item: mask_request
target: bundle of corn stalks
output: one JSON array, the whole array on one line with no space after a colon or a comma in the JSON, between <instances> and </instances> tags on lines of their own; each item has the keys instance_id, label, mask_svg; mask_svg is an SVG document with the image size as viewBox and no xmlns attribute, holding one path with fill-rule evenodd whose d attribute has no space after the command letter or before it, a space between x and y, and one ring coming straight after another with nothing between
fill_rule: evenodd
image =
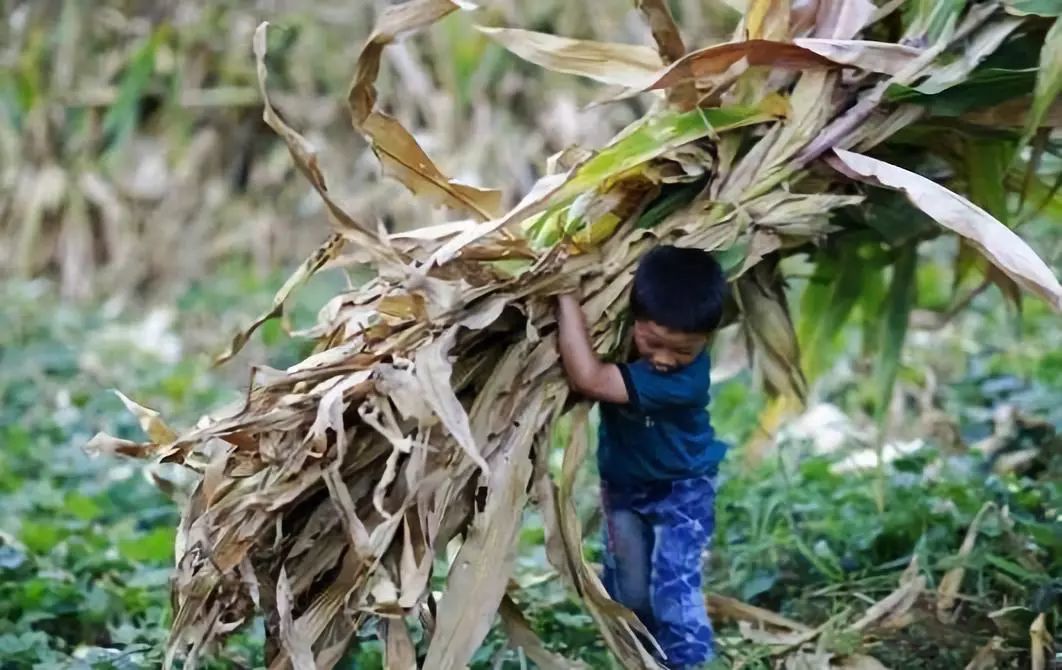
<instances>
[{"instance_id":1,"label":"bundle of corn stalks","mask_svg":"<svg viewBox=\"0 0 1062 670\"><path fill-rule=\"evenodd\" d=\"M178 435L155 412L125 399L151 440L144 444L98 435L91 448L185 466L200 475L178 527L173 597L175 614L165 666L182 656L188 669L216 642L260 612L266 619L270 668L332 668L366 620L377 618L390 669L418 666L409 624L417 617L426 641L422 667L440 670L465 667L498 613L508 634L540 668L574 667L538 641L508 593L521 515L531 499L545 520L548 559L593 616L605 641L625 668L658 668L637 634L644 631L633 615L610 599L581 551L582 531L573 500L573 479L588 453L586 407L570 397L558 365L550 296L578 285L596 348L605 356L624 356L626 295L639 257L660 241L718 252L734 283L735 318L740 324L768 392L802 400L808 387L780 273L780 259L801 253L821 262L820 311L804 345L815 370L856 302L872 300L882 326L873 342L881 352L881 395L889 397L914 296L918 244L944 231L962 240L961 260L1013 295L1023 288L1062 309L1062 288L1049 268L1000 218L1015 222L1007 185L1048 196L1020 199L1018 217L1059 205L1036 167L1055 148L1048 124L1057 120L1062 26L1037 14L1059 13L1035 2L890 2L878 8L864 0L751 0L733 41L688 52L664 2L639 1L659 48L580 41L511 29L484 29L509 49L538 64L622 86L620 95L663 94L652 112L596 152L573 148L551 160L548 172L514 209L499 213L497 192L457 183L442 173L400 124L378 108L374 83L386 45L463 7L449 0L414 0L386 10L360 54L348 100L353 126L369 140L385 171L417 194L476 218L390 236L355 221L329 193L313 147L271 106L266 83L266 23L258 28L254 44L266 121L285 141L296 164L324 200L335 232L280 290L271 309L235 338L222 360L234 354L261 323L280 314L289 293L321 267L369 262L377 276L328 302L309 336L317 339L316 353L285 371L255 367L243 407ZM558 482L548 468L550 428L566 413L572 425ZM437 602L429 588L436 557L449 547L446 588ZM1020 62L1030 43L1044 46L1039 75ZM894 191L894 199L869 197L862 183ZM940 185L963 185L984 207ZM982 64L1001 54L1021 67ZM866 154L896 155L910 170ZM996 160L964 151L967 140Z\"/></svg>"}]
</instances>

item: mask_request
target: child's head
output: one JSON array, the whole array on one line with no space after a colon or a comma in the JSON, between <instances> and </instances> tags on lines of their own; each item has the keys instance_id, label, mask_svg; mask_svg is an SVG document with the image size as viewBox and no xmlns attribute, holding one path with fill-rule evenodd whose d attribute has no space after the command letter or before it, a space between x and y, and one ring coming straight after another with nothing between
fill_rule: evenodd
<instances>
[{"instance_id":1,"label":"child's head","mask_svg":"<svg viewBox=\"0 0 1062 670\"><path fill-rule=\"evenodd\" d=\"M688 365L704 350L708 336L720 325L727 288L726 278L721 268L711 255L699 249L659 246L647 253L640 262L635 274L631 296L631 308L634 319L634 341L639 354L657 370L668 371Z\"/></svg>"}]
</instances>

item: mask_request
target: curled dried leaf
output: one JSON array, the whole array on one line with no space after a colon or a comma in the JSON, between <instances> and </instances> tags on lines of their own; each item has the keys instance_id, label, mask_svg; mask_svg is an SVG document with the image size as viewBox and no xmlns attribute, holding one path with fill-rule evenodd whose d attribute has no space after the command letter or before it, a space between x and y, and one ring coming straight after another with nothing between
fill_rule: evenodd
<instances>
[{"instance_id":1,"label":"curled dried leaf","mask_svg":"<svg viewBox=\"0 0 1062 670\"><path fill-rule=\"evenodd\" d=\"M501 192L463 184L444 175L423 150L410 132L392 117L376 109L377 95L375 85L384 49L401 35L419 31L459 9L471 9L473 5L449 0L413 0L388 7L380 16L358 59L356 70L348 95L348 106L353 124L368 140L386 172L410 189L414 194L421 195L435 203L471 213L482 220L492 219L500 213Z\"/></svg>"},{"instance_id":2,"label":"curled dried leaf","mask_svg":"<svg viewBox=\"0 0 1062 670\"><path fill-rule=\"evenodd\" d=\"M177 440L177 435L165 422L158 411L140 405L129 398L119 391L115 390L114 392L130 412L137 418L141 428L148 437L157 445L164 445L169 444Z\"/></svg>"}]
</instances>

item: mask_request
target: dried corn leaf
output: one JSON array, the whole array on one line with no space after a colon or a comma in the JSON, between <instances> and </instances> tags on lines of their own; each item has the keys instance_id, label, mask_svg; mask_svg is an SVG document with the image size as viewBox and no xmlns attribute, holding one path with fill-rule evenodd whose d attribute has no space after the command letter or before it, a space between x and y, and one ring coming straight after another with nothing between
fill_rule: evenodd
<instances>
[{"instance_id":1,"label":"dried corn leaf","mask_svg":"<svg viewBox=\"0 0 1062 670\"><path fill-rule=\"evenodd\" d=\"M523 650L524 654L541 670L579 670L587 668L584 663L577 661L571 661L547 649L540 638L533 630L516 603L507 594L502 601L499 613L503 627L510 642L511 646Z\"/></svg>"},{"instance_id":2,"label":"dried corn leaf","mask_svg":"<svg viewBox=\"0 0 1062 670\"><path fill-rule=\"evenodd\" d=\"M262 22L255 31L253 44L258 82L263 101L263 119L284 141L299 170L308 180L326 204L332 221L343 235L353 241L385 269L400 264L392 249L370 229L353 218L334 202L328 193L325 178L317 161L316 150L313 145L284 121L273 107L267 89L268 72L265 65L265 57L267 53L267 40L268 22Z\"/></svg>"},{"instance_id":3,"label":"dried corn leaf","mask_svg":"<svg viewBox=\"0 0 1062 670\"><path fill-rule=\"evenodd\" d=\"M995 51L1021 24L1021 19L1009 18L989 24L986 28L975 35L970 44L966 45L962 56L942 66L933 69L926 79L915 86L915 90L927 94L936 94L963 82L984 59Z\"/></svg>"},{"instance_id":4,"label":"dried corn leaf","mask_svg":"<svg viewBox=\"0 0 1062 670\"><path fill-rule=\"evenodd\" d=\"M975 655L964 668L964 670L993 670L999 666L996 654L1002 649L1003 642L1003 638L998 636L994 636L978 650Z\"/></svg>"},{"instance_id":5,"label":"dried corn leaf","mask_svg":"<svg viewBox=\"0 0 1062 670\"><path fill-rule=\"evenodd\" d=\"M925 53L920 49L899 44L858 40L813 38L799 38L792 41L798 46L824 57L837 64L854 67L866 71L895 75L902 72Z\"/></svg>"},{"instance_id":6,"label":"dried corn leaf","mask_svg":"<svg viewBox=\"0 0 1062 670\"><path fill-rule=\"evenodd\" d=\"M416 651L408 628L404 620L399 618L393 618L382 621L384 645L384 665L387 670L417 670Z\"/></svg>"},{"instance_id":7,"label":"dried corn leaf","mask_svg":"<svg viewBox=\"0 0 1062 670\"><path fill-rule=\"evenodd\" d=\"M686 112L664 112L644 119L622 133L606 147L562 175L551 175L540 180L532 191L512 210L496 221L489 221L467 230L449 240L434 253L429 265L442 265L457 257L466 247L499 230L569 201L584 192L685 144L726 131L767 122L774 119L754 108L735 107L714 109L699 109Z\"/></svg>"},{"instance_id":8,"label":"dried corn leaf","mask_svg":"<svg viewBox=\"0 0 1062 670\"><path fill-rule=\"evenodd\" d=\"M847 40L852 38L862 30L874 17L876 9L875 5L868 0L819 0L815 19L814 36L825 38Z\"/></svg>"},{"instance_id":9,"label":"dried corn leaf","mask_svg":"<svg viewBox=\"0 0 1062 670\"><path fill-rule=\"evenodd\" d=\"M754 627L749 621L738 621L738 627L742 638L756 644L778 647L789 648L797 647L809 641L818 634L818 631L792 631L774 632Z\"/></svg>"},{"instance_id":10,"label":"dried corn leaf","mask_svg":"<svg viewBox=\"0 0 1062 670\"><path fill-rule=\"evenodd\" d=\"M375 109L377 100L375 82L378 76L383 49L401 35L418 31L459 9L470 9L472 5L448 0L413 0L388 7L380 16L358 59L356 70L348 95L348 105L354 127L366 136L386 172L402 183L415 194L424 196L432 202L472 213L482 220L492 219L500 213L501 192L463 184L445 176L423 150L409 131L392 117Z\"/></svg>"},{"instance_id":11,"label":"dried corn leaf","mask_svg":"<svg viewBox=\"0 0 1062 670\"><path fill-rule=\"evenodd\" d=\"M870 656L859 654L855 654L843 657L837 664L829 666L838 670L888 670L888 668L875 658Z\"/></svg>"},{"instance_id":12,"label":"dried corn leaf","mask_svg":"<svg viewBox=\"0 0 1062 670\"><path fill-rule=\"evenodd\" d=\"M747 40L764 40L785 41L789 36L790 0L751 0L745 13L746 34Z\"/></svg>"},{"instance_id":13,"label":"dried corn leaf","mask_svg":"<svg viewBox=\"0 0 1062 670\"><path fill-rule=\"evenodd\" d=\"M518 29L477 27L485 34L516 55L532 63L554 71L586 77L603 83L623 86L640 90L648 84L663 65L660 57L655 50L637 45L588 41L556 36L551 34Z\"/></svg>"},{"instance_id":14,"label":"dried corn leaf","mask_svg":"<svg viewBox=\"0 0 1062 670\"><path fill-rule=\"evenodd\" d=\"M177 435L162 419L159 412L138 404L116 389L114 392L130 412L137 417L141 428L148 437L156 444L163 445L171 443L177 440Z\"/></svg>"},{"instance_id":15,"label":"dried corn leaf","mask_svg":"<svg viewBox=\"0 0 1062 670\"><path fill-rule=\"evenodd\" d=\"M917 557L915 557L901 576L899 587L887 596L868 608L861 618L851 625L849 629L855 632L862 632L872 627L895 628L901 627L900 622L907 623L907 614L925 591L926 579L924 575L919 574Z\"/></svg>"},{"instance_id":16,"label":"dried corn leaf","mask_svg":"<svg viewBox=\"0 0 1062 670\"><path fill-rule=\"evenodd\" d=\"M88 441L83 448L90 456L109 455L121 455L136 458L146 458L158 451L158 444L153 442L141 443L119 438L100 432Z\"/></svg>"},{"instance_id":17,"label":"dried corn leaf","mask_svg":"<svg viewBox=\"0 0 1062 670\"><path fill-rule=\"evenodd\" d=\"M670 66L645 88L649 90L669 88L690 80L702 80L723 74L738 61L745 60L751 66L767 66L789 70L821 69L848 66L871 72L893 73L914 63L922 52L896 44L845 40L817 39L800 39L795 43L756 39L726 43L691 52Z\"/></svg>"},{"instance_id":18,"label":"dried corn leaf","mask_svg":"<svg viewBox=\"0 0 1062 670\"><path fill-rule=\"evenodd\" d=\"M274 296L270 309L260 315L249 325L234 335L228 348L215 358L214 365L220 365L234 357L246 344L255 331L267 321L282 316L285 303L292 293L303 285L328 262L334 259L342 249L345 242L343 235L333 234L305 260L285 282Z\"/></svg>"},{"instance_id":19,"label":"dried corn leaf","mask_svg":"<svg viewBox=\"0 0 1062 670\"><path fill-rule=\"evenodd\" d=\"M743 621L762 627L767 626L795 632L806 633L813 629L799 622L762 608L748 604L733 598L716 594L709 594L707 598L707 604L709 612L714 619L737 621Z\"/></svg>"},{"instance_id":20,"label":"dried corn leaf","mask_svg":"<svg viewBox=\"0 0 1062 670\"><path fill-rule=\"evenodd\" d=\"M958 564L947 572L938 585L936 606L938 619L943 623L954 623L958 617L958 612L955 607L958 595L966 569L965 564L974 548L981 524L986 514L995 509L994 503L985 503L974 518L969 527L955 559Z\"/></svg>"},{"instance_id":21,"label":"dried corn leaf","mask_svg":"<svg viewBox=\"0 0 1062 670\"><path fill-rule=\"evenodd\" d=\"M752 270L737 281L735 296L745 318L743 322L747 339L751 343L750 350L756 352L756 360L768 391L771 395L792 397L802 402L806 399L807 384L800 366L800 355L794 328L778 278L771 276L772 271L764 264L757 263Z\"/></svg>"},{"instance_id":22,"label":"dried corn leaf","mask_svg":"<svg viewBox=\"0 0 1062 670\"><path fill-rule=\"evenodd\" d=\"M671 13L667 0L637 0L636 4L648 23L659 53L664 63L669 64L683 57L686 52L684 41ZM694 83L690 82L676 87L668 91L668 101L679 109L688 110L697 104L697 92Z\"/></svg>"},{"instance_id":23,"label":"dried corn leaf","mask_svg":"<svg viewBox=\"0 0 1062 670\"><path fill-rule=\"evenodd\" d=\"M369 139L386 173L401 182L415 194L423 196L432 203L471 212L482 220L488 220L497 216L501 209L502 195L500 190L486 189L461 183L444 175L421 148L412 135L394 118L379 112L374 112L358 127Z\"/></svg>"},{"instance_id":24,"label":"dried corn leaf","mask_svg":"<svg viewBox=\"0 0 1062 670\"><path fill-rule=\"evenodd\" d=\"M1050 650L1052 646L1052 641L1050 636L1047 631L1046 618L1046 613L1040 613L1031 625L1029 630L1031 650L1031 670L1047 670L1047 663L1046 665L1047 654Z\"/></svg>"},{"instance_id":25,"label":"dried corn leaf","mask_svg":"<svg viewBox=\"0 0 1062 670\"><path fill-rule=\"evenodd\" d=\"M310 639L300 630L296 626L292 619L293 596L288 578L282 567L277 583L277 605L280 616L280 626L281 640L290 659L294 670L316 670Z\"/></svg>"},{"instance_id":26,"label":"dried corn leaf","mask_svg":"<svg viewBox=\"0 0 1062 670\"><path fill-rule=\"evenodd\" d=\"M533 436L539 428L544 400L540 392L525 407L513 422L514 426L506 437L507 446L492 462L492 469L487 481L489 496L485 509L472 520L468 536L452 565L447 580L447 588L439 605L436 629L424 663L425 667L441 670L459 670L465 667L488 632L505 592L515 559L515 542L527 496L527 490L532 468L529 456Z\"/></svg>"}]
</instances>

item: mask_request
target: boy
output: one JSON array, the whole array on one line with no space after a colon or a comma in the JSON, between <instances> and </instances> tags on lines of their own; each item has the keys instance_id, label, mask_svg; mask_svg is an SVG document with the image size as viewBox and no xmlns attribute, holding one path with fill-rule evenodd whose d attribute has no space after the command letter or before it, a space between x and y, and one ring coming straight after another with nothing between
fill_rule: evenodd
<instances>
[{"instance_id":1,"label":"boy","mask_svg":"<svg viewBox=\"0 0 1062 670\"><path fill-rule=\"evenodd\" d=\"M714 658L712 633L701 588L702 555L714 531L715 478L727 446L716 440L708 412L710 363L706 350L710 336L720 325L727 288L725 277L718 263L702 250L660 246L647 253L636 270L630 299L637 361L626 364L603 363L594 352L578 300L573 295L559 295L557 311L559 346L564 369L574 390L601 403L598 457L606 531L605 569L603 580L612 597L635 612L665 651L667 668L696 668Z\"/></svg>"}]
</instances>

